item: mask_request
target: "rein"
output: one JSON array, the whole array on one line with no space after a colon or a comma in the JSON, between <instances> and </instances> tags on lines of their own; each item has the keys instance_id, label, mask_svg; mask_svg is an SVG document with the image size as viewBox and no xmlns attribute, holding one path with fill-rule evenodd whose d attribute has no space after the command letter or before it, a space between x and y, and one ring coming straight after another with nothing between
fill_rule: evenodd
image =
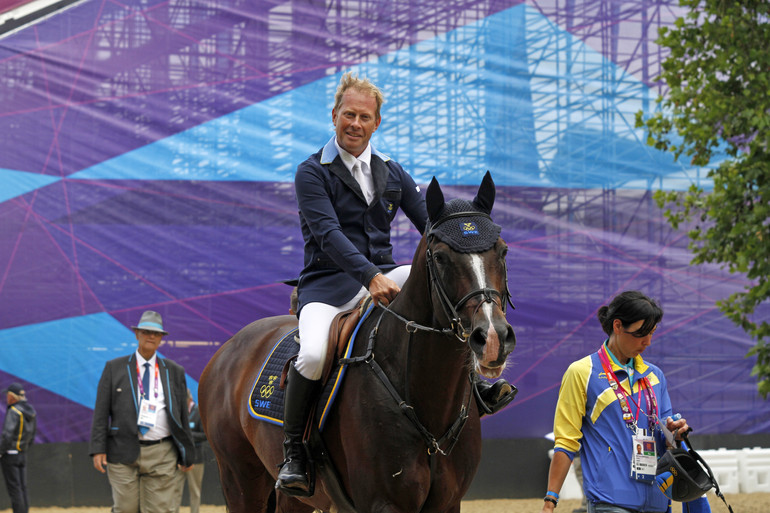
<instances>
[{"instance_id":1,"label":"rein","mask_svg":"<svg viewBox=\"0 0 770 513\"><path fill-rule=\"evenodd\" d=\"M449 335L453 334L451 330L441 330L417 324L397 314L386 307L382 307L383 311L380 315L375 326L370 333L366 353L358 357L340 359L339 364L366 363L383 384L401 410L421 435L426 443L429 456L439 453L445 456L449 455L457 442L466 422L469 417L468 413L473 394L467 388L465 404L461 406L458 417L443 436L438 439L421 423L408 397L408 386L410 369L409 364L412 346L412 337L416 331L425 331ZM406 380L407 400L403 399L393 385L382 368L375 359L374 348L379 328L386 311L406 323L406 330L409 334ZM469 381L472 386L473 375L469 372ZM445 442L449 442L445 449L440 448Z\"/></svg>"}]
</instances>

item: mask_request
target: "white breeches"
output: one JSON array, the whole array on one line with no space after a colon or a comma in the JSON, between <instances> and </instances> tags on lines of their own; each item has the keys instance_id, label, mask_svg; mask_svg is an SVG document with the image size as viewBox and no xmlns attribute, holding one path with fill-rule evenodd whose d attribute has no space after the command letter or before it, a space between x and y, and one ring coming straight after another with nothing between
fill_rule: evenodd
<instances>
[{"instance_id":1,"label":"white breeches","mask_svg":"<svg viewBox=\"0 0 770 513\"><path fill-rule=\"evenodd\" d=\"M339 313L353 308L368 292L367 288L362 286L358 293L345 304L338 306L334 306L318 302L309 303L300 310L299 321L300 349L295 365L296 370L306 378L312 380L317 380L321 378L327 350L329 331L334 317ZM384 274L402 288L410 272L411 265L402 265Z\"/></svg>"}]
</instances>

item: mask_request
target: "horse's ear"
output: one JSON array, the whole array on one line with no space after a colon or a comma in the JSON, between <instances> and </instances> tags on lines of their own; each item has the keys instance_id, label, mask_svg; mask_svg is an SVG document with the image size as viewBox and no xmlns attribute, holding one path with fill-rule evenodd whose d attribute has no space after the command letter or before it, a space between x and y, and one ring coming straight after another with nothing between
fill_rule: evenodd
<instances>
[{"instance_id":1,"label":"horse's ear","mask_svg":"<svg viewBox=\"0 0 770 513\"><path fill-rule=\"evenodd\" d=\"M480 211L490 214L494 203L496 192L495 185L489 171L487 171L483 178L477 194L473 201L474 205L478 207Z\"/></svg>"},{"instance_id":2,"label":"horse's ear","mask_svg":"<svg viewBox=\"0 0 770 513\"><path fill-rule=\"evenodd\" d=\"M443 209L445 202L444 197L437 180L434 175L426 191L426 205L430 222L433 223L437 220Z\"/></svg>"}]
</instances>

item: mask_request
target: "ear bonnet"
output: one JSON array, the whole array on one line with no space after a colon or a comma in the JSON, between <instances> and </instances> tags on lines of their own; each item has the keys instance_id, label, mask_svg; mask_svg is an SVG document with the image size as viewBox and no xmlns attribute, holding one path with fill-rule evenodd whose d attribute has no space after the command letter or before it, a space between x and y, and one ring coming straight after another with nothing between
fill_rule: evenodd
<instances>
[{"instance_id":1,"label":"ear bonnet","mask_svg":"<svg viewBox=\"0 0 770 513\"><path fill-rule=\"evenodd\" d=\"M478 191L477 195L472 202L455 198L446 203L435 176L432 180L426 192L426 201L429 217L429 223L426 229L428 238L434 237L447 244L455 251L465 253L476 253L483 252L491 248L499 239L501 231L501 226L494 223L490 216L495 197L495 187L489 172L486 172Z\"/></svg>"}]
</instances>

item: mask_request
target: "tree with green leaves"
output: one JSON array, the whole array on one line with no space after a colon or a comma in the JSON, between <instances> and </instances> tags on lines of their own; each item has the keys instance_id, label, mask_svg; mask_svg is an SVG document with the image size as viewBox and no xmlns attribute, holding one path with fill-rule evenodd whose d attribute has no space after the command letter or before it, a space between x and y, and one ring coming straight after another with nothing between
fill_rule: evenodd
<instances>
[{"instance_id":1,"label":"tree with green leaves","mask_svg":"<svg viewBox=\"0 0 770 513\"><path fill-rule=\"evenodd\" d=\"M767 305L770 296L770 118L770 3L766 0L680 0L680 5L690 10L672 26L660 29L657 43L671 51L663 63L660 78L669 90L657 100L660 108L650 117L639 111L635 126L648 129L648 144L658 149L672 152L676 159L688 159L692 166L709 166L708 176L713 180L713 190L709 191L694 185L686 192L656 191L655 199L674 229L687 222L694 264L721 263L731 272L744 274L751 282L744 289L718 301L717 305L724 314L748 333L756 342L747 355L757 357L751 374L757 377L759 393L766 399L770 389L770 323L756 321L754 313L761 304Z\"/></svg>"}]
</instances>

